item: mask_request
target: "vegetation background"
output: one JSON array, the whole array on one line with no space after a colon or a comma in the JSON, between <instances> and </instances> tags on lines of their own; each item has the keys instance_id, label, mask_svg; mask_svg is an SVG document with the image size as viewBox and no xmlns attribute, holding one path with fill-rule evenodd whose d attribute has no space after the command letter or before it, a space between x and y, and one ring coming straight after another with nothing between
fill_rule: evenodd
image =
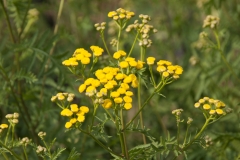
<instances>
[{"instance_id":1,"label":"vegetation background","mask_svg":"<svg viewBox=\"0 0 240 160\"><path fill-rule=\"evenodd\" d=\"M152 47L147 50L146 56L154 56L158 59L165 59L184 67L184 72L180 79L165 88L162 93L165 97L156 97L152 99L149 105L143 112L144 125L151 129L151 133L156 137L165 136L167 131L172 135L176 135L175 117L170 113L174 109L180 108L184 109L183 117L193 117L192 133L204 123L204 119L200 112L194 108L194 103L202 97L207 96L221 100L234 111L219 122L208 128L207 133L213 139L214 145L206 149L196 146L189 155L188 159L212 159L217 156L223 159L236 159L240 154L239 102L240 94L240 4L239 0L190 0L186 1L180 0L140 0L136 1L122 0L64 0L62 14L59 19L57 14L61 0L9 0L7 10L13 32L11 36L5 14L1 6L0 11L0 63L1 69L0 82L0 123L4 123L4 116L9 113L20 112L20 117L16 132L16 137L31 137L35 143L40 143L37 134L41 130L47 133L46 139L50 141L56 137L56 147L67 147L60 157L65 160L73 147L81 154L79 159L89 160L94 159L110 159L109 154L90 139L77 131L65 132L64 124L66 120L60 116L60 109L49 99L58 92L71 92L76 94L76 103L88 103L87 99L78 93L78 87L80 83L61 63L72 55L76 48L88 48L92 45L97 45L103 47L99 34L95 29L94 24L104 21L108 23L107 13L120 7L133 11L136 15L145 14L151 16L151 23L159 32L154 35ZM210 48L199 40L199 33L203 31L202 25L205 18L209 14L216 15L221 19L218 29L221 34L221 41L225 57L237 76L235 77L222 60L219 52ZM114 25L110 22L106 30L106 36L108 44L116 35ZM140 135L128 134L128 141L130 147L142 143ZM128 50L134 37L126 37L122 48ZM118 141L113 138L109 140L111 147L118 146ZM28 10L36 8L31 16L24 17ZM110 123L105 131L110 134L114 132ZM130 119L135 110L131 109L126 118ZM139 51L135 50L133 54L138 57ZM31 25L27 30L23 30L27 24ZM30 153L32 157L36 157L35 153ZM210 38L213 34L208 30ZM182 126L182 130L186 130L186 126ZM31 19L33 23L29 24Z\"/></svg>"}]
</instances>

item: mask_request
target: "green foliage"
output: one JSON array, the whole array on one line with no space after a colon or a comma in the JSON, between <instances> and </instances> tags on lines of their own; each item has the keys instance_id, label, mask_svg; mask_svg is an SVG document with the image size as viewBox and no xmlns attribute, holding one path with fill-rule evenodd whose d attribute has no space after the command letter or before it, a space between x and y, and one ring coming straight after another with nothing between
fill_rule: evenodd
<instances>
[{"instance_id":1,"label":"green foliage","mask_svg":"<svg viewBox=\"0 0 240 160\"><path fill-rule=\"evenodd\" d=\"M64 1L62 13L58 13L62 1L0 0L0 82L0 124L9 123L5 115L16 112L20 113L19 122L14 128L13 143L11 135L13 129L3 129L0 135L0 159L10 159L15 158L13 152L23 160L27 154L29 159L37 159L39 155L36 152L37 147L44 144L37 135L40 130L48 133L45 141L49 146L51 152L44 152L43 157L53 159L66 159L70 160L79 159L123 159L120 146L119 135L125 132L128 149L129 159L207 159L239 159L239 132L240 62L240 37L239 4L235 1L212 0L182 1L169 0L165 1L129 1L125 0L117 1L104 0L100 1L79 1L75 0ZM133 99L133 105L137 109L124 114L125 127L115 130L115 122L104 110L99 109L91 129L90 124L93 112L91 107L85 121L81 126L86 133L72 129L65 133L64 125L67 119L62 118L56 106L51 103L50 98L58 92L74 93L76 97L73 103L90 106L91 100L78 92L78 87L83 82L77 75L73 75L62 65L62 61L70 57L76 48L87 48L91 45L105 46L99 39L104 36L107 47L117 33L117 27L106 18L108 12L120 7L134 11L136 15L143 14L151 15L151 24L159 31L151 36L153 43L150 49L146 51L145 57L153 56L157 59L166 59L176 64L183 66L184 72L180 79L169 85L165 86L161 92L155 93L142 110L143 126L138 115L131 121L137 111L138 103ZM204 128L204 132L196 140L195 137L205 122L201 111L195 109L194 105L201 97L209 96L220 100L233 110L232 114L228 114L209 127ZM142 104L154 90L154 78L156 82L162 80L158 73L153 67L152 78L147 67L138 70L130 70L141 78L142 88ZM181 107L184 111L183 117L192 117L193 121L187 132L188 125L185 121L176 126L176 120L170 111ZM131 46L135 38L134 33L129 34L122 30L120 48L127 52L131 50ZM202 28L204 18L209 14L216 15L220 18L218 27L214 30L207 28ZM94 67L92 72L107 65L118 67L115 62L107 57L103 57ZM94 23L101 23L101 21L107 21L105 32L101 36L94 28ZM29 137L33 141L25 147L26 155L20 140L24 137ZM131 56L140 59L141 47L134 47ZM198 36L203 31L209 35L203 39ZM116 47L112 46L108 48L110 53L115 53ZM143 143L142 134L146 136L146 144ZM106 146L104 151L97 141ZM5 144L5 139L8 130L9 135ZM212 140L206 140L207 134ZM109 154L107 148L113 153ZM90 139L96 136L96 140ZM188 134L185 140L186 131Z\"/></svg>"}]
</instances>

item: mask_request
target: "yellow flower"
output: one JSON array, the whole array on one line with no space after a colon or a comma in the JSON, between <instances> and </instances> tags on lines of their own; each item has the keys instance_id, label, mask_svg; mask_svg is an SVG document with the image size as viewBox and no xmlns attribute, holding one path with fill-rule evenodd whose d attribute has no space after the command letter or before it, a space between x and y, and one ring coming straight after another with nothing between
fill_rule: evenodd
<instances>
[{"instance_id":1,"label":"yellow flower","mask_svg":"<svg viewBox=\"0 0 240 160\"><path fill-rule=\"evenodd\" d=\"M115 52L113 55L114 60L115 59L119 59L121 57L121 53L119 52Z\"/></svg>"},{"instance_id":2,"label":"yellow flower","mask_svg":"<svg viewBox=\"0 0 240 160\"><path fill-rule=\"evenodd\" d=\"M124 94L127 96L133 96L133 92L132 91L128 91Z\"/></svg>"},{"instance_id":3,"label":"yellow flower","mask_svg":"<svg viewBox=\"0 0 240 160\"><path fill-rule=\"evenodd\" d=\"M137 88L138 86L138 80L136 79L132 81L131 85L133 88Z\"/></svg>"},{"instance_id":4,"label":"yellow flower","mask_svg":"<svg viewBox=\"0 0 240 160\"><path fill-rule=\"evenodd\" d=\"M143 68L143 64L146 62L140 61L138 60L136 68L139 69Z\"/></svg>"},{"instance_id":5,"label":"yellow flower","mask_svg":"<svg viewBox=\"0 0 240 160\"><path fill-rule=\"evenodd\" d=\"M119 104L120 103L124 102L122 101L124 100L120 97L116 98L114 98L114 102Z\"/></svg>"},{"instance_id":6,"label":"yellow flower","mask_svg":"<svg viewBox=\"0 0 240 160\"><path fill-rule=\"evenodd\" d=\"M70 107L72 112L78 112L79 108L78 110L78 105L76 104L71 104Z\"/></svg>"},{"instance_id":7,"label":"yellow flower","mask_svg":"<svg viewBox=\"0 0 240 160\"><path fill-rule=\"evenodd\" d=\"M75 57L76 59L80 61L83 57L84 59L84 55L82 54L77 54Z\"/></svg>"},{"instance_id":8,"label":"yellow flower","mask_svg":"<svg viewBox=\"0 0 240 160\"><path fill-rule=\"evenodd\" d=\"M103 104L102 105L105 109L109 109L112 105L112 101L109 99L105 99Z\"/></svg>"},{"instance_id":9,"label":"yellow flower","mask_svg":"<svg viewBox=\"0 0 240 160\"><path fill-rule=\"evenodd\" d=\"M157 68L158 73L159 72L163 72L166 71L167 68L165 66L159 65Z\"/></svg>"},{"instance_id":10,"label":"yellow flower","mask_svg":"<svg viewBox=\"0 0 240 160\"><path fill-rule=\"evenodd\" d=\"M102 55L102 52L105 51L101 48L97 46L91 46L90 48L93 52L95 57L96 56L97 57Z\"/></svg>"},{"instance_id":11,"label":"yellow flower","mask_svg":"<svg viewBox=\"0 0 240 160\"><path fill-rule=\"evenodd\" d=\"M132 81L132 77L130 76L128 76L124 78L123 82L126 83L131 83Z\"/></svg>"},{"instance_id":12,"label":"yellow flower","mask_svg":"<svg viewBox=\"0 0 240 160\"><path fill-rule=\"evenodd\" d=\"M126 93L126 89L122 88L118 88L120 89L117 89L117 92L121 94L125 94Z\"/></svg>"},{"instance_id":13,"label":"yellow flower","mask_svg":"<svg viewBox=\"0 0 240 160\"><path fill-rule=\"evenodd\" d=\"M122 68L127 68L129 66L128 62L124 61L123 61L119 63L119 66Z\"/></svg>"},{"instance_id":14,"label":"yellow flower","mask_svg":"<svg viewBox=\"0 0 240 160\"><path fill-rule=\"evenodd\" d=\"M85 113L88 113L89 112L89 108L86 106L82 106L78 109L81 111Z\"/></svg>"},{"instance_id":15,"label":"yellow flower","mask_svg":"<svg viewBox=\"0 0 240 160\"><path fill-rule=\"evenodd\" d=\"M119 17L121 19L125 18L125 14L120 14Z\"/></svg>"},{"instance_id":16,"label":"yellow flower","mask_svg":"<svg viewBox=\"0 0 240 160\"><path fill-rule=\"evenodd\" d=\"M147 60L147 64L149 65L153 65L155 60L155 58L153 57L148 57Z\"/></svg>"},{"instance_id":17,"label":"yellow flower","mask_svg":"<svg viewBox=\"0 0 240 160\"><path fill-rule=\"evenodd\" d=\"M108 17L112 18L113 16L117 15L117 12L116 11L112 11L108 13Z\"/></svg>"},{"instance_id":18,"label":"yellow flower","mask_svg":"<svg viewBox=\"0 0 240 160\"><path fill-rule=\"evenodd\" d=\"M106 88L102 88L100 91L100 93L101 93L105 95L107 94L107 89Z\"/></svg>"},{"instance_id":19,"label":"yellow flower","mask_svg":"<svg viewBox=\"0 0 240 160\"><path fill-rule=\"evenodd\" d=\"M219 115L222 115L224 113L222 109L216 109L216 113Z\"/></svg>"},{"instance_id":20,"label":"yellow flower","mask_svg":"<svg viewBox=\"0 0 240 160\"><path fill-rule=\"evenodd\" d=\"M75 122L76 124L77 119L76 118L72 118L71 120L70 118L70 123L74 124Z\"/></svg>"},{"instance_id":21,"label":"yellow flower","mask_svg":"<svg viewBox=\"0 0 240 160\"><path fill-rule=\"evenodd\" d=\"M83 122L85 120L85 116L83 115L78 115L77 121L79 122Z\"/></svg>"},{"instance_id":22,"label":"yellow flower","mask_svg":"<svg viewBox=\"0 0 240 160\"><path fill-rule=\"evenodd\" d=\"M103 86L108 90L112 89L114 87L113 84L112 84L108 82L108 83Z\"/></svg>"},{"instance_id":23,"label":"yellow flower","mask_svg":"<svg viewBox=\"0 0 240 160\"><path fill-rule=\"evenodd\" d=\"M135 58L131 57L127 57L125 60L126 62L135 61Z\"/></svg>"},{"instance_id":24,"label":"yellow flower","mask_svg":"<svg viewBox=\"0 0 240 160\"><path fill-rule=\"evenodd\" d=\"M175 69L175 74L180 75L181 75L183 71L182 67L178 66L176 70Z\"/></svg>"},{"instance_id":25,"label":"yellow flower","mask_svg":"<svg viewBox=\"0 0 240 160\"><path fill-rule=\"evenodd\" d=\"M114 21L115 20L118 20L119 18L119 16L113 16Z\"/></svg>"},{"instance_id":26,"label":"yellow flower","mask_svg":"<svg viewBox=\"0 0 240 160\"><path fill-rule=\"evenodd\" d=\"M124 102L129 103L133 102L132 101L132 98L128 96L124 96L123 98Z\"/></svg>"},{"instance_id":27,"label":"yellow flower","mask_svg":"<svg viewBox=\"0 0 240 160\"><path fill-rule=\"evenodd\" d=\"M66 128L68 129L69 128L73 125L72 124L71 122L66 122L65 127Z\"/></svg>"},{"instance_id":28,"label":"yellow flower","mask_svg":"<svg viewBox=\"0 0 240 160\"><path fill-rule=\"evenodd\" d=\"M165 71L164 73L163 71L163 77L165 77L165 78L169 76L169 73Z\"/></svg>"},{"instance_id":29,"label":"yellow flower","mask_svg":"<svg viewBox=\"0 0 240 160\"><path fill-rule=\"evenodd\" d=\"M61 111L61 115L64 116L72 116L73 114L74 113L70 110L68 109L64 109Z\"/></svg>"},{"instance_id":30,"label":"yellow flower","mask_svg":"<svg viewBox=\"0 0 240 160\"><path fill-rule=\"evenodd\" d=\"M216 110L211 110L210 109L209 114L211 114L211 115L216 113Z\"/></svg>"},{"instance_id":31,"label":"yellow flower","mask_svg":"<svg viewBox=\"0 0 240 160\"><path fill-rule=\"evenodd\" d=\"M95 87L99 87L101 83L100 82L99 80L95 79L91 82L91 85Z\"/></svg>"},{"instance_id":32,"label":"yellow flower","mask_svg":"<svg viewBox=\"0 0 240 160\"><path fill-rule=\"evenodd\" d=\"M120 93L115 91L113 92L111 92L111 97L115 98L120 96Z\"/></svg>"},{"instance_id":33,"label":"yellow flower","mask_svg":"<svg viewBox=\"0 0 240 160\"><path fill-rule=\"evenodd\" d=\"M90 62L90 58L86 57L85 57L81 59L81 63L86 65L87 64L91 63Z\"/></svg>"},{"instance_id":34,"label":"yellow flower","mask_svg":"<svg viewBox=\"0 0 240 160\"><path fill-rule=\"evenodd\" d=\"M6 124L1 124L0 127L2 129L8 128L8 125Z\"/></svg>"},{"instance_id":35,"label":"yellow flower","mask_svg":"<svg viewBox=\"0 0 240 160\"><path fill-rule=\"evenodd\" d=\"M113 74L111 73L107 73L106 76L107 81L108 80L112 80L113 78Z\"/></svg>"},{"instance_id":36,"label":"yellow flower","mask_svg":"<svg viewBox=\"0 0 240 160\"><path fill-rule=\"evenodd\" d=\"M126 90L128 90L130 88L128 84L126 83L121 83L121 87L125 89Z\"/></svg>"},{"instance_id":37,"label":"yellow flower","mask_svg":"<svg viewBox=\"0 0 240 160\"><path fill-rule=\"evenodd\" d=\"M81 93L85 91L86 87L86 86L87 85L83 84L79 86L79 92Z\"/></svg>"},{"instance_id":38,"label":"yellow flower","mask_svg":"<svg viewBox=\"0 0 240 160\"><path fill-rule=\"evenodd\" d=\"M89 78L85 80L84 84L86 85L90 85L94 79L95 78Z\"/></svg>"},{"instance_id":39,"label":"yellow flower","mask_svg":"<svg viewBox=\"0 0 240 160\"><path fill-rule=\"evenodd\" d=\"M96 91L96 88L93 86L89 86L86 90L87 93L92 93Z\"/></svg>"},{"instance_id":40,"label":"yellow flower","mask_svg":"<svg viewBox=\"0 0 240 160\"><path fill-rule=\"evenodd\" d=\"M122 80L125 76L124 74L120 73L119 73L114 77L118 80Z\"/></svg>"},{"instance_id":41,"label":"yellow flower","mask_svg":"<svg viewBox=\"0 0 240 160\"><path fill-rule=\"evenodd\" d=\"M132 104L130 103L125 103L124 106L125 109L128 110L132 108Z\"/></svg>"},{"instance_id":42,"label":"yellow flower","mask_svg":"<svg viewBox=\"0 0 240 160\"><path fill-rule=\"evenodd\" d=\"M134 60L135 61L130 61L129 64L131 67L136 67L138 63Z\"/></svg>"},{"instance_id":43,"label":"yellow flower","mask_svg":"<svg viewBox=\"0 0 240 160\"><path fill-rule=\"evenodd\" d=\"M204 104L203 107L203 109L208 110L212 107L208 104Z\"/></svg>"},{"instance_id":44,"label":"yellow flower","mask_svg":"<svg viewBox=\"0 0 240 160\"><path fill-rule=\"evenodd\" d=\"M199 108L200 106L200 102L199 104L198 102L194 104L195 109L196 108Z\"/></svg>"}]
</instances>

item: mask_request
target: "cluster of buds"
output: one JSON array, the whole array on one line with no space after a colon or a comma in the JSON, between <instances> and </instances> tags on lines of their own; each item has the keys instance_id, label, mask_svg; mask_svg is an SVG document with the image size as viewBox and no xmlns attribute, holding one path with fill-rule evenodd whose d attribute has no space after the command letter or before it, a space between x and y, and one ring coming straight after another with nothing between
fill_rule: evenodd
<instances>
[{"instance_id":1,"label":"cluster of buds","mask_svg":"<svg viewBox=\"0 0 240 160\"><path fill-rule=\"evenodd\" d=\"M114 39L111 40L110 45L114 46L113 47L117 46L118 42L118 40L114 38Z\"/></svg>"},{"instance_id":2,"label":"cluster of buds","mask_svg":"<svg viewBox=\"0 0 240 160\"><path fill-rule=\"evenodd\" d=\"M139 18L142 19L142 23L138 23L138 20L136 20L135 19L134 24L130 24L126 29L126 32L129 32L133 30L133 29L137 31L140 35L141 37L139 43L140 46L149 47L151 46L152 42L149 38L149 36L151 32L155 33L158 31L151 25L149 25L147 24L150 19L151 18L147 15L141 15L143 14L139 15Z\"/></svg>"},{"instance_id":3,"label":"cluster of buds","mask_svg":"<svg viewBox=\"0 0 240 160\"><path fill-rule=\"evenodd\" d=\"M32 140L27 137L26 137L22 138L22 140L20 141L20 145L21 144L25 146L27 146L31 141Z\"/></svg>"},{"instance_id":4,"label":"cluster of buds","mask_svg":"<svg viewBox=\"0 0 240 160\"><path fill-rule=\"evenodd\" d=\"M9 123L13 124L14 125L18 123L19 121L18 122L19 114L20 113L15 113L11 114L7 114L6 117L8 119Z\"/></svg>"},{"instance_id":5,"label":"cluster of buds","mask_svg":"<svg viewBox=\"0 0 240 160\"><path fill-rule=\"evenodd\" d=\"M128 20L134 16L135 14L136 13L120 8L119 8L115 11L111 11L108 13L108 17L111 18L116 21L124 20Z\"/></svg>"},{"instance_id":6,"label":"cluster of buds","mask_svg":"<svg viewBox=\"0 0 240 160\"><path fill-rule=\"evenodd\" d=\"M188 117L187 125L188 124L189 126L192 122L194 120L190 117Z\"/></svg>"},{"instance_id":7,"label":"cluster of buds","mask_svg":"<svg viewBox=\"0 0 240 160\"><path fill-rule=\"evenodd\" d=\"M215 16L209 15L205 18L203 25L203 28L210 27L212 29L216 28L219 23L219 18Z\"/></svg>"},{"instance_id":8,"label":"cluster of buds","mask_svg":"<svg viewBox=\"0 0 240 160\"><path fill-rule=\"evenodd\" d=\"M179 125L179 123L184 121L185 120L181 120L180 117L180 116L183 111L183 109L176 109L172 111L172 114L175 115L177 124L178 127Z\"/></svg>"},{"instance_id":9,"label":"cluster of buds","mask_svg":"<svg viewBox=\"0 0 240 160\"><path fill-rule=\"evenodd\" d=\"M46 152L48 150L46 148L39 145L40 146L37 146L36 154L37 153L38 154L42 152Z\"/></svg>"},{"instance_id":10,"label":"cluster of buds","mask_svg":"<svg viewBox=\"0 0 240 160\"><path fill-rule=\"evenodd\" d=\"M194 104L195 108L198 108L203 111L204 115L207 117L219 118L220 116L227 115L225 114L229 111L225 108L226 105L222 102L219 100L213 99L208 97L204 97Z\"/></svg>"},{"instance_id":11,"label":"cluster of buds","mask_svg":"<svg viewBox=\"0 0 240 160\"><path fill-rule=\"evenodd\" d=\"M61 101L65 101L72 102L75 96L73 93L58 93L54 96L52 96L51 101L54 102Z\"/></svg>"},{"instance_id":12,"label":"cluster of buds","mask_svg":"<svg viewBox=\"0 0 240 160\"><path fill-rule=\"evenodd\" d=\"M42 139L46 136L46 132L42 132L42 131L38 133L38 136Z\"/></svg>"},{"instance_id":13,"label":"cluster of buds","mask_svg":"<svg viewBox=\"0 0 240 160\"><path fill-rule=\"evenodd\" d=\"M213 142L211 138L212 137L209 137L208 135L204 137L205 143L205 148L208 148L211 144L212 146Z\"/></svg>"},{"instance_id":14,"label":"cluster of buds","mask_svg":"<svg viewBox=\"0 0 240 160\"><path fill-rule=\"evenodd\" d=\"M106 22L101 22L103 23L97 23L94 25L96 29L96 30L101 32L105 30Z\"/></svg>"}]
</instances>

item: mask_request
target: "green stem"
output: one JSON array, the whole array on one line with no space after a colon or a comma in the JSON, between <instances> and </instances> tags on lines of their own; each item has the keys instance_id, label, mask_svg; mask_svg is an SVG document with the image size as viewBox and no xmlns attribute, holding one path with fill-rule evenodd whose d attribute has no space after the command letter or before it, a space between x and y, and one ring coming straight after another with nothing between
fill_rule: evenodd
<instances>
[{"instance_id":1,"label":"green stem","mask_svg":"<svg viewBox=\"0 0 240 160\"><path fill-rule=\"evenodd\" d=\"M136 36L135 37L134 41L130 50L128 54L128 56L129 58L131 54L135 45L137 39L140 32L137 32Z\"/></svg>"},{"instance_id":2,"label":"green stem","mask_svg":"<svg viewBox=\"0 0 240 160\"><path fill-rule=\"evenodd\" d=\"M94 123L94 119L96 114L96 111L98 107L98 104L94 104L94 110L92 118L91 125L89 130L90 134Z\"/></svg>"},{"instance_id":3,"label":"green stem","mask_svg":"<svg viewBox=\"0 0 240 160\"><path fill-rule=\"evenodd\" d=\"M11 140L13 144L14 134L15 123L12 127L12 140Z\"/></svg>"},{"instance_id":4,"label":"green stem","mask_svg":"<svg viewBox=\"0 0 240 160\"><path fill-rule=\"evenodd\" d=\"M9 148L5 145L3 143L2 144L0 140L0 145L2 146L12 154L16 159L21 160L21 158Z\"/></svg>"},{"instance_id":5,"label":"green stem","mask_svg":"<svg viewBox=\"0 0 240 160\"><path fill-rule=\"evenodd\" d=\"M23 148L25 160L28 160L28 157L26 152L26 148L24 144L23 143Z\"/></svg>"},{"instance_id":6,"label":"green stem","mask_svg":"<svg viewBox=\"0 0 240 160\"><path fill-rule=\"evenodd\" d=\"M186 142L189 130L190 126L190 124L188 124L187 129L185 134L183 146L187 143Z\"/></svg>"},{"instance_id":7,"label":"green stem","mask_svg":"<svg viewBox=\"0 0 240 160\"><path fill-rule=\"evenodd\" d=\"M240 80L237 75L234 71L233 69L227 61L223 53L223 50L221 49L221 45L219 37L217 31L215 30L217 29L213 30L214 35L217 42L217 50L220 52L222 60L223 60L225 64L231 72L235 77L235 79L236 77L239 82Z\"/></svg>"},{"instance_id":8,"label":"green stem","mask_svg":"<svg viewBox=\"0 0 240 160\"><path fill-rule=\"evenodd\" d=\"M125 152L125 155L127 159L129 159L127 146L125 132L124 131L120 133L122 135L124 148ZM123 109L120 110L121 125L121 131L124 127L123 112Z\"/></svg>"},{"instance_id":9,"label":"green stem","mask_svg":"<svg viewBox=\"0 0 240 160\"><path fill-rule=\"evenodd\" d=\"M112 56L109 51L107 46L106 43L105 39L104 34L105 33L101 32L101 37L105 48L110 58L111 57L112 59Z\"/></svg>"},{"instance_id":10,"label":"green stem","mask_svg":"<svg viewBox=\"0 0 240 160\"><path fill-rule=\"evenodd\" d=\"M122 27L123 26L119 25L117 26L119 27L118 36L117 48L117 52L119 49L120 37L121 37Z\"/></svg>"},{"instance_id":11,"label":"green stem","mask_svg":"<svg viewBox=\"0 0 240 160\"><path fill-rule=\"evenodd\" d=\"M155 89L156 85L155 81L152 70L152 65L149 65L149 69L151 76L154 87Z\"/></svg>"},{"instance_id":12,"label":"green stem","mask_svg":"<svg viewBox=\"0 0 240 160\"><path fill-rule=\"evenodd\" d=\"M12 125L10 123L9 129L8 127L7 135L6 135L4 144L6 145L7 143L8 138Z\"/></svg>"},{"instance_id":13,"label":"green stem","mask_svg":"<svg viewBox=\"0 0 240 160\"><path fill-rule=\"evenodd\" d=\"M146 105L155 94L157 92L154 91L147 99L138 111L135 115L130 121L131 122L128 122L124 128L123 130L122 128L123 131L128 128L128 127L137 117Z\"/></svg>"},{"instance_id":14,"label":"green stem","mask_svg":"<svg viewBox=\"0 0 240 160\"><path fill-rule=\"evenodd\" d=\"M118 157L121 157L122 159L122 157L115 153L102 143L97 139L94 137L96 136L94 136L90 133L81 129L82 128L78 128L79 130L90 137L103 148L112 154Z\"/></svg>"},{"instance_id":15,"label":"green stem","mask_svg":"<svg viewBox=\"0 0 240 160\"><path fill-rule=\"evenodd\" d=\"M180 132L180 117L178 117L177 120L177 145L179 148L179 144L180 138L179 140ZM178 114L177 116L179 116ZM178 121L178 119L179 119L179 120Z\"/></svg>"},{"instance_id":16,"label":"green stem","mask_svg":"<svg viewBox=\"0 0 240 160\"><path fill-rule=\"evenodd\" d=\"M125 151L125 147L122 134L121 135L120 130L121 126L120 128L121 122L118 120L120 119L118 115L118 110L116 106L115 111L115 122L117 123L115 123L117 130L118 135L119 137L121 148L122 153L125 157L126 156Z\"/></svg>"},{"instance_id":17,"label":"green stem","mask_svg":"<svg viewBox=\"0 0 240 160\"><path fill-rule=\"evenodd\" d=\"M2 153L2 154L5 159L6 160L8 160L8 158L6 154L4 153Z\"/></svg>"},{"instance_id":18,"label":"green stem","mask_svg":"<svg viewBox=\"0 0 240 160\"><path fill-rule=\"evenodd\" d=\"M13 43L16 43L15 37L14 36L12 27L10 21L9 16L8 16L6 8L5 9L3 0L0 0L1 5L3 9L4 14L5 14L8 26L8 28L10 32L10 33Z\"/></svg>"},{"instance_id":19,"label":"green stem","mask_svg":"<svg viewBox=\"0 0 240 160\"><path fill-rule=\"evenodd\" d=\"M22 21L21 29L18 35L18 41L22 40L21 39L21 36L24 31L26 27L24 28L25 23L27 15L28 15L29 7L30 9L31 0L28 0L28 5L26 11L24 15L24 17ZM23 37L22 36L22 38L23 38Z\"/></svg>"},{"instance_id":20,"label":"green stem","mask_svg":"<svg viewBox=\"0 0 240 160\"><path fill-rule=\"evenodd\" d=\"M141 77L142 76L138 75L139 82L138 87L138 110L142 109L141 108ZM140 120L140 124L142 129L144 128L144 126L142 112L139 113ZM146 143L146 138L144 134L142 134L143 142L145 145Z\"/></svg>"},{"instance_id":21,"label":"green stem","mask_svg":"<svg viewBox=\"0 0 240 160\"><path fill-rule=\"evenodd\" d=\"M52 159L51 148L48 147L50 146L48 146L43 138L41 138L49 154L50 158L51 159Z\"/></svg>"},{"instance_id":22,"label":"green stem","mask_svg":"<svg viewBox=\"0 0 240 160\"><path fill-rule=\"evenodd\" d=\"M209 123L212 119L212 115L207 119L206 120L202 128L201 129L195 136L191 141L190 143L185 146L182 150L183 151L184 151L191 146L194 141L198 138L199 138L199 137L203 132L205 130Z\"/></svg>"}]
</instances>

